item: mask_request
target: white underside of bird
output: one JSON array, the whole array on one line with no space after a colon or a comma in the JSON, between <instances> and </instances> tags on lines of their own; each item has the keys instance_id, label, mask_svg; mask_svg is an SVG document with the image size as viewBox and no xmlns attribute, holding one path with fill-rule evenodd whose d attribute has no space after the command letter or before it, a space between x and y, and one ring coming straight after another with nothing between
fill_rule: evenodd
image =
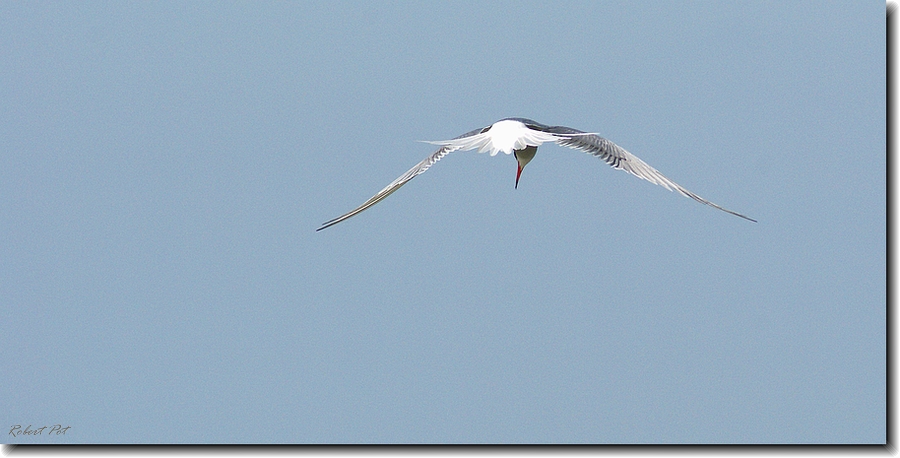
<instances>
[{"instance_id":1,"label":"white underside of bird","mask_svg":"<svg viewBox=\"0 0 900 458\"><path fill-rule=\"evenodd\" d=\"M324 223L317 231L327 228L358 214L379 202L418 175L424 172L445 155L458 150L476 150L480 153L487 152L492 156L500 152L515 155L518 163L516 187L523 169L536 153L538 147L545 143L552 142L588 153L601 159L614 168L619 169L715 208L756 223L756 220L724 208L700 197L667 178L655 169L624 149L610 141L597 135L562 126L547 126L525 118L508 118L496 122L489 126L472 131L450 140L426 142L441 146L438 150L399 177L364 203L352 211Z\"/></svg>"},{"instance_id":2,"label":"white underside of bird","mask_svg":"<svg viewBox=\"0 0 900 458\"><path fill-rule=\"evenodd\" d=\"M425 143L453 147L462 151L477 149L478 153L489 152L491 156L495 156L499 151L508 155L517 150L522 150L529 146L537 147L546 142L555 142L560 138L550 133L529 129L522 121L506 119L494 123L487 131L474 135L451 140L437 141L429 141Z\"/></svg>"}]
</instances>

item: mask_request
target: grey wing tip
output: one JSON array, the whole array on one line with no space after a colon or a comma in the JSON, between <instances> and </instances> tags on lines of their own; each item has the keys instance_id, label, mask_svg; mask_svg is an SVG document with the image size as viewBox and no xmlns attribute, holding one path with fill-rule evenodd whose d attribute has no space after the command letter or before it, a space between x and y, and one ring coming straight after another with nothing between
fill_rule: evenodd
<instances>
[{"instance_id":1,"label":"grey wing tip","mask_svg":"<svg viewBox=\"0 0 900 458\"><path fill-rule=\"evenodd\" d=\"M741 214L739 213L728 210L723 210L733 215L749 221L754 223L758 223L758 221L757 220Z\"/></svg>"},{"instance_id":2,"label":"grey wing tip","mask_svg":"<svg viewBox=\"0 0 900 458\"><path fill-rule=\"evenodd\" d=\"M733 215L758 224L758 221L754 219L744 215L725 208L712 203L707 201L700 201L721 210Z\"/></svg>"},{"instance_id":3,"label":"grey wing tip","mask_svg":"<svg viewBox=\"0 0 900 458\"><path fill-rule=\"evenodd\" d=\"M342 219L340 218L335 218L337 219L330 220L324 223L318 228L316 229L316 233L317 232L332 226L342 221Z\"/></svg>"}]
</instances>

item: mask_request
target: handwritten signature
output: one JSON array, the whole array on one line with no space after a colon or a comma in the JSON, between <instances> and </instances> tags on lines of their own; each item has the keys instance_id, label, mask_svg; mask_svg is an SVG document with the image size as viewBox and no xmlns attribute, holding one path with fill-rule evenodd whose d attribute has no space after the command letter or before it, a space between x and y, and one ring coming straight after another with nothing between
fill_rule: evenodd
<instances>
[{"instance_id":1,"label":"handwritten signature","mask_svg":"<svg viewBox=\"0 0 900 458\"><path fill-rule=\"evenodd\" d=\"M47 436L54 435L65 435L70 428L70 426L63 427L61 424L57 424L50 426L43 426L39 428L32 429L32 425L28 425L23 429L21 425L12 425L9 434L14 437L31 435L32 436L43 435L45 429L50 428L47 432Z\"/></svg>"}]
</instances>

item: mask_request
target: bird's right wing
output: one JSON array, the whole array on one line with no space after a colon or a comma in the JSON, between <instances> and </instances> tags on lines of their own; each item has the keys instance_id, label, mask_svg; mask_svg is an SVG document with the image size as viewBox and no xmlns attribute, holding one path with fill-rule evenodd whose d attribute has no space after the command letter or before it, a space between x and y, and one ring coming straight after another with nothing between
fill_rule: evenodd
<instances>
[{"instance_id":1,"label":"bird's right wing","mask_svg":"<svg viewBox=\"0 0 900 458\"><path fill-rule=\"evenodd\" d=\"M720 206L697 195L671 180L633 154L609 140L594 134L589 134L570 128L562 126L544 127L546 132L564 135L556 141L560 145L583 151L601 159L614 168L623 170L635 176L668 189L673 190L696 201L728 213L753 222L757 221L742 214L730 210Z\"/></svg>"},{"instance_id":2,"label":"bird's right wing","mask_svg":"<svg viewBox=\"0 0 900 458\"><path fill-rule=\"evenodd\" d=\"M355 209L343 215L323 223L316 231L320 231L326 228L339 223L360 213L373 206L390 195L415 177L429 169L435 163L448 154L461 148L455 145L444 145L425 159L407 171L361 205ZM487 128L480 128L459 136L455 139L460 139L473 136L483 132Z\"/></svg>"}]
</instances>

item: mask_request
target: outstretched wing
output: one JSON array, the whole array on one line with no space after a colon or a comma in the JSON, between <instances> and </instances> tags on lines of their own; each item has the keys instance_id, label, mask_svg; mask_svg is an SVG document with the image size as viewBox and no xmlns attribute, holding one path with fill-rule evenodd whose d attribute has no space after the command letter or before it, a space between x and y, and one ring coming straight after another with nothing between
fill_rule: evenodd
<instances>
[{"instance_id":1,"label":"outstretched wing","mask_svg":"<svg viewBox=\"0 0 900 458\"><path fill-rule=\"evenodd\" d=\"M360 213L376 204L387 197L418 175L426 171L435 163L448 154L461 149L460 146L452 145L445 145L440 148L429 156L392 182L357 208L343 215L323 223L316 231L319 231L339 223ZM461 139L479 134L485 131L487 127L472 131L455 138Z\"/></svg>"},{"instance_id":2,"label":"outstretched wing","mask_svg":"<svg viewBox=\"0 0 900 458\"><path fill-rule=\"evenodd\" d=\"M612 142L594 134L589 134L570 128L562 126L545 126L537 124L528 127L539 129L549 133L562 135L556 142L561 145L583 151L601 159L614 168L623 170L633 175L668 189L672 190L701 203L753 222L757 221L739 213L726 209L695 194L669 179L634 155Z\"/></svg>"}]
</instances>

